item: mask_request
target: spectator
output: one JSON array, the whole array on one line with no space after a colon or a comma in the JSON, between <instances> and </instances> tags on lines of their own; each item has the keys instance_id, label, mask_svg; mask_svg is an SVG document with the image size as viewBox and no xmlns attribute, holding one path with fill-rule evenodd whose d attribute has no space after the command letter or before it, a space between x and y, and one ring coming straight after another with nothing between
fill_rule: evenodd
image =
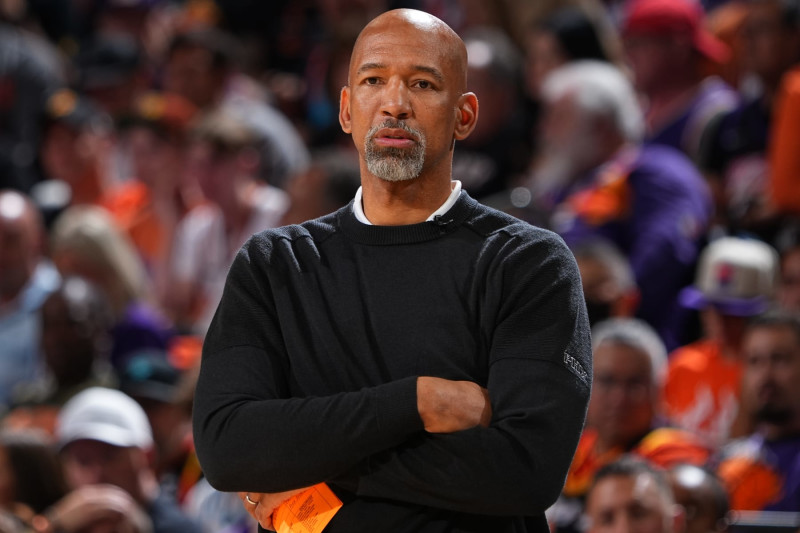
<instances>
[{"instance_id":1,"label":"spectator","mask_svg":"<svg viewBox=\"0 0 800 533\"><path fill-rule=\"evenodd\" d=\"M162 303L166 297L171 248L176 227L188 211L203 201L197 184L185 179L186 146L191 125L197 111L193 104L176 95L151 92L143 95L134 103L133 109L123 123L123 143L129 152L133 171L132 178L111 191L104 203L120 226L130 237L143 260L153 283L154 296Z\"/></svg>"},{"instance_id":2,"label":"spectator","mask_svg":"<svg viewBox=\"0 0 800 533\"><path fill-rule=\"evenodd\" d=\"M647 131L645 142L649 144L664 144L685 152L694 162L702 160L709 124L722 112L732 109L737 103L737 95L732 88L716 77L704 77L703 61L724 62L729 53L726 46L704 29L702 5L693 0L629 0L622 26L625 51L635 79L636 87L647 101L646 115Z\"/></svg>"},{"instance_id":3,"label":"spectator","mask_svg":"<svg viewBox=\"0 0 800 533\"><path fill-rule=\"evenodd\" d=\"M742 33L745 56L745 67L755 78L757 90L751 89L736 107L722 116L710 139L708 157L701 165L715 187L718 222L732 233L743 230L756 231L769 240L776 229L775 211L769 196L769 173L767 159L769 135L779 85L785 73L800 60L800 6L793 0L756 0L745 3L747 12ZM778 164L774 170L779 174L790 170ZM787 148L778 148L778 152L784 153Z\"/></svg>"},{"instance_id":4,"label":"spectator","mask_svg":"<svg viewBox=\"0 0 800 533\"><path fill-rule=\"evenodd\" d=\"M148 458L153 445L153 439L149 423L143 410L135 401L123 393L112 389L96 387L86 390L71 399L64 407L60 415L57 430L57 438L68 482L73 490L108 483L122 489L144 508L152 521L153 533L192 532L201 530L200 526L189 520L180 510L176 502L160 490L156 477Z\"/></svg>"},{"instance_id":5,"label":"spectator","mask_svg":"<svg viewBox=\"0 0 800 533\"><path fill-rule=\"evenodd\" d=\"M298 175L287 185L286 190L289 197L289 206L280 225L297 224L319 217L336 210L350 202L360 185L360 178L358 160L348 151L333 148L326 150L321 150L314 154L311 166L307 172Z\"/></svg>"},{"instance_id":6,"label":"spectator","mask_svg":"<svg viewBox=\"0 0 800 533\"><path fill-rule=\"evenodd\" d=\"M173 333L170 323L149 302L150 295L147 277L142 262L130 241L115 223L107 211L98 206L74 206L62 214L56 222L51 235L52 259L63 276L75 275L82 277L97 285L103 292L110 305L111 333L112 340L110 360L115 370L120 371L130 353L141 348L166 348Z\"/></svg>"},{"instance_id":7,"label":"spectator","mask_svg":"<svg viewBox=\"0 0 800 533\"><path fill-rule=\"evenodd\" d=\"M627 259L613 244L601 239L587 241L572 249L579 268L591 326L610 318L629 318L633 316L638 306L640 295L631 267Z\"/></svg>"},{"instance_id":8,"label":"spectator","mask_svg":"<svg viewBox=\"0 0 800 533\"><path fill-rule=\"evenodd\" d=\"M257 175L260 163L259 153L255 148L257 139L248 126L232 116L219 111L204 117L195 128L189 149L187 169L197 180L208 203L194 208L177 227L172 253L171 304L173 315L180 327L202 335L208 326L221 296L228 269L237 251L252 234L278 226L289 205L288 196L284 191L259 181Z\"/></svg>"},{"instance_id":9,"label":"spectator","mask_svg":"<svg viewBox=\"0 0 800 533\"><path fill-rule=\"evenodd\" d=\"M722 451L718 472L731 494L731 507L736 510L800 512L800 386L800 320L796 315L784 312L770 312L756 319L747 327L742 344L744 367L742 382L743 401L753 412L757 421L757 428L752 434L728 444Z\"/></svg>"},{"instance_id":10,"label":"spectator","mask_svg":"<svg viewBox=\"0 0 800 533\"><path fill-rule=\"evenodd\" d=\"M800 242L786 247L781 251L780 262L780 278L777 293L777 297L779 306L784 309L791 312L800 312Z\"/></svg>"},{"instance_id":11,"label":"spectator","mask_svg":"<svg viewBox=\"0 0 800 533\"><path fill-rule=\"evenodd\" d=\"M676 502L683 507L686 521L686 533L712 533L728 531L729 498L725 487L720 479L710 471L698 466L687 464L678 464L669 469L668 475Z\"/></svg>"},{"instance_id":12,"label":"spectator","mask_svg":"<svg viewBox=\"0 0 800 533\"><path fill-rule=\"evenodd\" d=\"M31 430L13 431L5 430L0 433L0 470L3 474L0 478L0 509L12 512L19 517L29 521L35 514L41 514L67 494L68 490L59 458L53 449L51 441L42 433Z\"/></svg>"},{"instance_id":13,"label":"spectator","mask_svg":"<svg viewBox=\"0 0 800 533\"><path fill-rule=\"evenodd\" d=\"M15 387L36 378L39 368L40 325L39 310L47 297L59 284L59 274L44 257L44 230L39 212L27 197L17 192L0 190L0 347L0 410L5 410Z\"/></svg>"},{"instance_id":14,"label":"spectator","mask_svg":"<svg viewBox=\"0 0 800 533\"><path fill-rule=\"evenodd\" d=\"M481 118L472 134L459 143L459 150L454 152L453 171L469 194L478 199L506 190L511 183L517 181L528 165L531 146L532 114L523 97L522 76L522 58L511 39L498 28L484 27L475 27L467 30L463 36L468 53L468 70L469 90L481 96Z\"/></svg>"},{"instance_id":15,"label":"spectator","mask_svg":"<svg viewBox=\"0 0 800 533\"><path fill-rule=\"evenodd\" d=\"M606 466L598 472L587 497L587 515L589 524L588 531L592 533L614 532L619 533L679 533L684 531L684 516L679 505L676 505L669 483L664 473L641 460L626 457Z\"/></svg>"},{"instance_id":16,"label":"spectator","mask_svg":"<svg viewBox=\"0 0 800 533\"><path fill-rule=\"evenodd\" d=\"M665 414L675 424L701 435L710 446L717 448L732 437L748 432L749 424L745 411L740 410L740 382L742 374L741 341L746 320L765 311L774 295L777 272L777 254L771 247L760 241L726 237L713 242L704 250L700 260L695 285L684 290L680 297L685 306L700 311L703 337L699 340L675 350L671 355L663 393Z\"/></svg>"},{"instance_id":17,"label":"spectator","mask_svg":"<svg viewBox=\"0 0 800 533\"><path fill-rule=\"evenodd\" d=\"M29 425L40 428L53 435L58 411L72 396L91 386L110 386L116 383L108 361L110 346L110 308L102 292L82 278L68 277L55 292L50 295L42 307L42 344L45 366L44 376L35 382L18 390L14 396L14 409L5 420L12 426Z\"/></svg>"},{"instance_id":18,"label":"spectator","mask_svg":"<svg viewBox=\"0 0 800 533\"><path fill-rule=\"evenodd\" d=\"M0 16L0 49L4 51L0 59L0 155L0 190L9 188L28 193L33 185L42 179L39 167L39 150L43 133L40 118L45 110L48 97L51 93L66 82L66 67L52 44L43 38L7 22Z\"/></svg>"},{"instance_id":19,"label":"spectator","mask_svg":"<svg viewBox=\"0 0 800 533\"><path fill-rule=\"evenodd\" d=\"M674 428L664 427L659 417L659 392L666 364L666 349L653 329L637 319L613 319L597 325L593 330L593 345L594 383L587 416L587 422L569 471L561 499L550 512L550 520L557 532L576 531L583 500L597 471L624 454L634 454L662 467L668 467L677 463L704 464L711 453L694 435Z\"/></svg>"},{"instance_id":20,"label":"spectator","mask_svg":"<svg viewBox=\"0 0 800 533\"><path fill-rule=\"evenodd\" d=\"M596 21L586 10L577 6L561 7L536 23L527 36L527 63L526 68L528 93L534 98L538 98L542 84L548 75L557 68L571 61L588 60L622 62L613 59L614 55L610 49L609 36L613 34L613 28L607 28Z\"/></svg>"},{"instance_id":21,"label":"spectator","mask_svg":"<svg viewBox=\"0 0 800 533\"><path fill-rule=\"evenodd\" d=\"M651 324L670 349L680 344L686 313L682 313L677 301L678 292L689 283L710 216L710 196L702 177L682 154L668 147L641 144L642 117L631 86L619 70L608 63L586 61L569 64L552 73L543 86L544 109L540 165L532 181L534 197L544 209L552 209L551 225L572 248L587 240L602 237L616 245L629 259L641 296L636 315Z\"/></svg>"},{"instance_id":22,"label":"spectator","mask_svg":"<svg viewBox=\"0 0 800 533\"><path fill-rule=\"evenodd\" d=\"M245 76L236 71L234 64L234 45L229 36L216 30L206 29L194 29L176 35L170 46L164 67L164 90L185 97L202 111L209 112L217 108L243 122L255 132L262 160L259 176L266 182L279 187L283 187L290 177L307 169L310 157L307 149L295 128L281 112L264 102L266 98L261 89Z\"/></svg>"},{"instance_id":23,"label":"spectator","mask_svg":"<svg viewBox=\"0 0 800 533\"><path fill-rule=\"evenodd\" d=\"M107 172L107 155L111 145L111 123L109 117L103 114L84 97L68 89L62 89L53 93L47 101L46 114L46 123L41 150L42 163L48 178L65 182L71 189L71 205L101 203L111 184Z\"/></svg>"}]
</instances>

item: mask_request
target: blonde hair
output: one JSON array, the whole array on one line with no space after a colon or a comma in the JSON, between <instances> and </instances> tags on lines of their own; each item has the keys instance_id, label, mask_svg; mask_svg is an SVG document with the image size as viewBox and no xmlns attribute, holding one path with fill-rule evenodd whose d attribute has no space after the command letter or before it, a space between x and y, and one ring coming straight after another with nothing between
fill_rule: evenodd
<instances>
[{"instance_id":1,"label":"blonde hair","mask_svg":"<svg viewBox=\"0 0 800 533\"><path fill-rule=\"evenodd\" d=\"M98 280L107 294L115 312L120 313L132 302L144 298L147 292L148 280L143 262L129 238L122 231L107 211L101 207L88 205L71 206L57 220L51 233L51 249L54 259L57 254L66 252L77 258L84 264L91 265L103 274L103 280Z\"/></svg>"}]
</instances>

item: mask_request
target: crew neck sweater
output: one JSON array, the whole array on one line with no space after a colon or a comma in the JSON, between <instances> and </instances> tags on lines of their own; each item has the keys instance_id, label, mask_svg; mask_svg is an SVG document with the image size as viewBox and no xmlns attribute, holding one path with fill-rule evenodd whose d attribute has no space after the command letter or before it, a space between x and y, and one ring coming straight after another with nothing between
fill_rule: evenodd
<instances>
[{"instance_id":1,"label":"crew neck sweater","mask_svg":"<svg viewBox=\"0 0 800 533\"><path fill-rule=\"evenodd\" d=\"M591 379L591 354L588 323L576 264L559 236L482 205L463 191L454 206L437 220L402 226L371 226L357 221L351 204L320 219L258 233L243 246L230 269L225 290L205 342L195 398L194 423L196 449L209 484L223 491L280 492L325 481L344 503L325 532L547 532L544 512L560 494L585 418ZM427 434L417 410L416 383L418 375L473 381L488 389L492 408L492 424L450 434Z\"/></svg>"}]
</instances>

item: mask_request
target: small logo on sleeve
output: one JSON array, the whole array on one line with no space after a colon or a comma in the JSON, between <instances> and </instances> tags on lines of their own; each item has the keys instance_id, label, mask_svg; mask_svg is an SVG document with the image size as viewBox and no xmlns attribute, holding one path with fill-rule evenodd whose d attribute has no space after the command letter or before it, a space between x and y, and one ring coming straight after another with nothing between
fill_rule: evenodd
<instances>
[{"instance_id":1,"label":"small logo on sleeve","mask_svg":"<svg viewBox=\"0 0 800 533\"><path fill-rule=\"evenodd\" d=\"M565 351L563 361L567 368L578 377L587 385L590 383L590 377L583 365L575 358Z\"/></svg>"}]
</instances>

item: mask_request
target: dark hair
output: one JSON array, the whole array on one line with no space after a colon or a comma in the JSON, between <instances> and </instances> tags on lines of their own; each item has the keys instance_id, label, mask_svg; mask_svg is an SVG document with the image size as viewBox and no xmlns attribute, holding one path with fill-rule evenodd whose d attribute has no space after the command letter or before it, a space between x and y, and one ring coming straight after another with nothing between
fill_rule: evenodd
<instances>
[{"instance_id":1,"label":"dark hair","mask_svg":"<svg viewBox=\"0 0 800 533\"><path fill-rule=\"evenodd\" d=\"M228 34L220 30L211 28L194 29L179 33L174 36L169 46L167 57L171 57L177 50L188 48L200 48L209 52L212 57L212 67L217 70L226 70L232 68L239 60L239 51L236 41Z\"/></svg>"},{"instance_id":2,"label":"dark hair","mask_svg":"<svg viewBox=\"0 0 800 533\"><path fill-rule=\"evenodd\" d=\"M603 44L597 25L585 12L578 8L568 7L556 11L537 24L537 29L545 31L553 36L570 60L592 59L603 61L609 61L608 55Z\"/></svg>"},{"instance_id":3,"label":"dark hair","mask_svg":"<svg viewBox=\"0 0 800 533\"><path fill-rule=\"evenodd\" d=\"M5 431L0 432L0 447L6 452L14 478L15 490L15 501L27 505L38 515L66 495L68 491L61 464L55 451L48 440L38 431L23 430Z\"/></svg>"},{"instance_id":4,"label":"dark hair","mask_svg":"<svg viewBox=\"0 0 800 533\"><path fill-rule=\"evenodd\" d=\"M800 316L796 313L779 309L775 309L767 311L763 314L755 316L747 323L747 331L760 327L786 327L792 330L796 338L796 340L800 345Z\"/></svg>"},{"instance_id":5,"label":"dark hair","mask_svg":"<svg viewBox=\"0 0 800 533\"><path fill-rule=\"evenodd\" d=\"M647 475L653 480L664 498L669 500L671 504L674 500L672 489L666 476L664 471L644 459L631 455L624 455L615 461L601 467L596 473L589 491L591 492L598 483L604 479L614 477L635 478L641 475Z\"/></svg>"}]
</instances>

